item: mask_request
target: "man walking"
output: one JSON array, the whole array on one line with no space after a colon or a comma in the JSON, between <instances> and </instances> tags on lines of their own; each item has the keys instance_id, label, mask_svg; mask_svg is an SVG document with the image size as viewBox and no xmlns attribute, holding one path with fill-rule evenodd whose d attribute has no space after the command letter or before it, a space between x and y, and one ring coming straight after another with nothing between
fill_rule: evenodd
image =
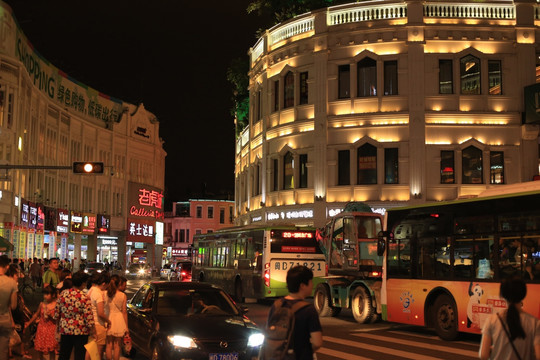
<instances>
[{"instance_id":1,"label":"man walking","mask_svg":"<svg viewBox=\"0 0 540 360\"><path fill-rule=\"evenodd\" d=\"M56 288L56 286L60 281L58 276L57 271L59 267L59 262L58 258L51 258L49 264L49 268L43 275L43 287L50 285L54 288Z\"/></svg>"},{"instance_id":2,"label":"man walking","mask_svg":"<svg viewBox=\"0 0 540 360\"><path fill-rule=\"evenodd\" d=\"M289 294L282 299L276 300L269 312L267 324L272 323L274 313L281 307L294 309L300 307L294 313L294 324L292 338L287 353L287 358L299 360L313 360L313 353L322 346L322 329L317 312L313 305L305 302L304 299L312 294L313 286L313 272L305 266L299 266L292 267L287 273L286 281ZM305 303L303 304L295 305L299 303Z\"/></svg>"},{"instance_id":3,"label":"man walking","mask_svg":"<svg viewBox=\"0 0 540 360\"><path fill-rule=\"evenodd\" d=\"M34 258L32 263L30 266L29 270L29 274L31 277L34 289L37 287L35 286L40 286L41 284L41 266L38 262L38 258Z\"/></svg>"}]
</instances>

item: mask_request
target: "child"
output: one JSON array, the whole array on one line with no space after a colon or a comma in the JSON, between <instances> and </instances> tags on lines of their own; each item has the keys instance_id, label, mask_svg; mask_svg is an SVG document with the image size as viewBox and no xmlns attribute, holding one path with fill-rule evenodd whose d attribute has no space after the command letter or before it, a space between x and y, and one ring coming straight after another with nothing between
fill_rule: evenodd
<instances>
[{"instance_id":1,"label":"child","mask_svg":"<svg viewBox=\"0 0 540 360\"><path fill-rule=\"evenodd\" d=\"M35 349L39 354L39 359L43 359L45 354L49 354L49 359L55 359L55 351L58 345L55 335L56 329L56 323L53 318L55 312L57 293L56 289L49 285L43 289L44 302L42 302L34 315L26 324L27 327L34 322L38 317L40 318L34 342Z\"/></svg>"},{"instance_id":2,"label":"child","mask_svg":"<svg viewBox=\"0 0 540 360\"><path fill-rule=\"evenodd\" d=\"M107 359L112 360L118 360L120 357L121 345L124 335L129 334L127 326L127 309L126 305L127 299L126 295L120 290L125 288L125 279L121 278L117 275L113 275L110 280L106 296L105 311L110 321L110 326L107 331L106 346L106 351Z\"/></svg>"}]
</instances>

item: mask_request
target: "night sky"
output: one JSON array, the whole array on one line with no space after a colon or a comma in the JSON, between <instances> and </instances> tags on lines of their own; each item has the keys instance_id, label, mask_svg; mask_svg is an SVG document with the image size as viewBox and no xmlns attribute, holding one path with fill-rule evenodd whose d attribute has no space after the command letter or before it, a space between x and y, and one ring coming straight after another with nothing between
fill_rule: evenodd
<instances>
[{"instance_id":1,"label":"night sky","mask_svg":"<svg viewBox=\"0 0 540 360\"><path fill-rule=\"evenodd\" d=\"M160 133L167 153L165 183L166 202L186 200L191 197L201 196L204 188L207 197L224 192L234 195L234 120L230 114L232 91L226 77L226 71L232 59L247 56L247 50L256 43L255 33L258 28L267 28L270 24L254 14L247 14L248 0L217 1L157 0L100 0L84 1L62 0L7 0L24 32L37 51L50 62L73 78L106 94L134 104L144 103L145 108L156 115L160 123Z\"/></svg>"}]
</instances>

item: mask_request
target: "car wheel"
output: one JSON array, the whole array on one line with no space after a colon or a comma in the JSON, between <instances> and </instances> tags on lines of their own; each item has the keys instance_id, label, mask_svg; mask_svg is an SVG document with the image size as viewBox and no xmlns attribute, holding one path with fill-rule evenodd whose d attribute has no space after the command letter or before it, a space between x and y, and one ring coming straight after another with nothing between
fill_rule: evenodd
<instances>
[{"instance_id":1,"label":"car wheel","mask_svg":"<svg viewBox=\"0 0 540 360\"><path fill-rule=\"evenodd\" d=\"M355 319L358 323L369 323L373 314L374 310L371 297L364 287L360 286L354 290L352 297L352 312Z\"/></svg>"},{"instance_id":2,"label":"car wheel","mask_svg":"<svg viewBox=\"0 0 540 360\"><path fill-rule=\"evenodd\" d=\"M154 344L153 348L152 349L151 360L160 360L160 351L157 344Z\"/></svg>"},{"instance_id":3,"label":"car wheel","mask_svg":"<svg viewBox=\"0 0 540 360\"><path fill-rule=\"evenodd\" d=\"M433 314L432 312L435 330L439 337L444 340L455 340L458 334L458 316L455 303L451 297L445 294L439 296L436 300L432 308Z\"/></svg>"},{"instance_id":4,"label":"car wheel","mask_svg":"<svg viewBox=\"0 0 540 360\"><path fill-rule=\"evenodd\" d=\"M321 317L327 317L332 315L332 309L330 300L329 293L327 286L323 284L319 284L315 290L314 299L314 305L316 310Z\"/></svg>"}]
</instances>

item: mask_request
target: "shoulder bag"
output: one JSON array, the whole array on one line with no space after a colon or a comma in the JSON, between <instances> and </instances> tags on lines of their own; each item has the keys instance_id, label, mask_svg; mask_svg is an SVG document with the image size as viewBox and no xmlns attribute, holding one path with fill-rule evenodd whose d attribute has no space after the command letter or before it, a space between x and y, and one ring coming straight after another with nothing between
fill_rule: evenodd
<instances>
[{"instance_id":1,"label":"shoulder bag","mask_svg":"<svg viewBox=\"0 0 540 360\"><path fill-rule=\"evenodd\" d=\"M497 317L498 317L501 323L503 329L507 336L508 340L509 340L515 355L517 356L518 360L522 360L522 359L515 346L511 338L511 336L504 323L502 319L499 314L500 313L497 313Z\"/></svg>"}]
</instances>

